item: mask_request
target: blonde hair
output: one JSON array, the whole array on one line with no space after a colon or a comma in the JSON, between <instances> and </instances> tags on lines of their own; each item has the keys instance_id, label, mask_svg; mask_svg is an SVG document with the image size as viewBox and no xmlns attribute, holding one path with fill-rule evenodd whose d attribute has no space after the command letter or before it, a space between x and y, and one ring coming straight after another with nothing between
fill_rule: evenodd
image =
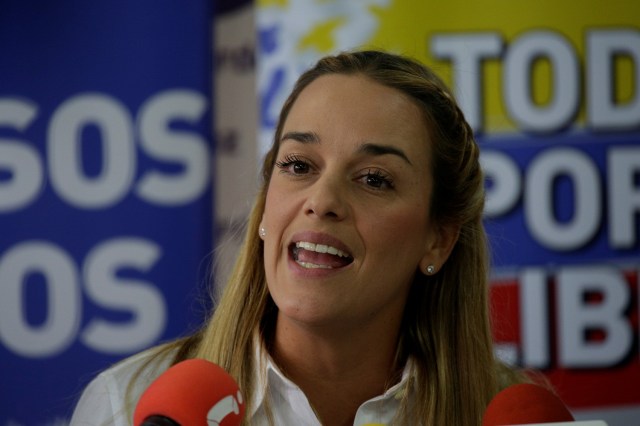
<instances>
[{"instance_id":1,"label":"blonde hair","mask_svg":"<svg viewBox=\"0 0 640 426\"><path fill-rule=\"evenodd\" d=\"M504 386L522 379L494 359L488 304L488 249L482 221L484 198L484 182L478 159L479 151L471 130L454 98L445 85L431 70L414 60L401 56L375 51L358 51L324 58L300 77L282 109L272 147L264 159L263 182L247 224L245 239L235 266L212 316L200 333L170 345L181 349L175 361L194 356L202 357L218 364L234 376L250 402L255 386L253 382L255 333L259 332L268 349L277 311L266 286L261 239L257 233L264 209L267 190L279 146L283 125L300 92L315 79L326 74L358 74L405 93L421 108L430 137L434 189L432 194L430 215L437 226L459 229L459 238L449 258L438 273L432 276L416 275L405 310L397 353L398 361L410 356L415 362L415 374L412 378L412 404L403 402L399 422L445 425L478 425L492 397Z\"/></svg>"}]
</instances>

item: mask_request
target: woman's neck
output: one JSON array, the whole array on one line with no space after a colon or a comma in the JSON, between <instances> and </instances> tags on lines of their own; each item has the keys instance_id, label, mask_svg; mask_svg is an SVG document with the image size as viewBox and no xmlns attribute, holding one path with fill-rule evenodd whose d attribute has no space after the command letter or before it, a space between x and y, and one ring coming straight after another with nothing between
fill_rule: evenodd
<instances>
[{"instance_id":1,"label":"woman's neck","mask_svg":"<svg viewBox=\"0 0 640 426\"><path fill-rule=\"evenodd\" d=\"M351 330L345 327L335 330L319 327L311 327L289 322L280 318L277 323L272 350L272 357L284 374L301 388L323 424L340 425L352 425L358 407L367 400L379 395L399 380L401 365L396 365L398 333L397 327L391 332L363 327Z\"/></svg>"}]
</instances>

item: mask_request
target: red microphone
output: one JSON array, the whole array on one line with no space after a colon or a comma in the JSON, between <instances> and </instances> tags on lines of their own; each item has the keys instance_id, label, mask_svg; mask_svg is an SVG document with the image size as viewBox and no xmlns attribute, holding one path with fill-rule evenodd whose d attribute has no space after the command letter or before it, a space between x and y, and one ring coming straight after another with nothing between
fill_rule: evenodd
<instances>
[{"instance_id":1,"label":"red microphone","mask_svg":"<svg viewBox=\"0 0 640 426\"><path fill-rule=\"evenodd\" d=\"M134 415L134 425L141 426L177 425L182 426L239 426L244 415L245 405L238 386L232 377L220 367L213 363L202 359L190 359L172 366L157 378L143 393L136 407Z\"/></svg>"},{"instance_id":2,"label":"red microphone","mask_svg":"<svg viewBox=\"0 0 640 426\"><path fill-rule=\"evenodd\" d=\"M574 421L573 417L562 401L550 391L541 386L533 384L518 384L507 387L496 395L490 403L483 417L482 426L497 426L542 423Z\"/></svg>"}]
</instances>

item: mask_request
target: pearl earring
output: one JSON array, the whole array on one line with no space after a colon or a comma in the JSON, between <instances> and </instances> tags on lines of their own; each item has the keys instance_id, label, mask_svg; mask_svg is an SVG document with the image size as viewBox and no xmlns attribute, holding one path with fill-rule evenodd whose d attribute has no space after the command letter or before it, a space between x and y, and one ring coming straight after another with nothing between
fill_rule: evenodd
<instances>
[{"instance_id":1,"label":"pearl earring","mask_svg":"<svg viewBox=\"0 0 640 426\"><path fill-rule=\"evenodd\" d=\"M266 229L264 227L260 227L259 232L260 237L263 238L266 236Z\"/></svg>"},{"instance_id":2,"label":"pearl earring","mask_svg":"<svg viewBox=\"0 0 640 426\"><path fill-rule=\"evenodd\" d=\"M435 266L430 264L425 269L427 275L432 275L434 274L436 269Z\"/></svg>"}]
</instances>

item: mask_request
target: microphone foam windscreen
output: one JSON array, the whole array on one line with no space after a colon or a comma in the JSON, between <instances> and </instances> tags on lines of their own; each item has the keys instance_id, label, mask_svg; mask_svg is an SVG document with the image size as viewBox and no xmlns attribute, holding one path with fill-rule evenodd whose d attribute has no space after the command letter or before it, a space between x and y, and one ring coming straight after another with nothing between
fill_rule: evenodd
<instances>
[{"instance_id":1,"label":"microphone foam windscreen","mask_svg":"<svg viewBox=\"0 0 640 426\"><path fill-rule=\"evenodd\" d=\"M245 405L238 386L232 377L220 367L213 363L202 359L190 359L172 366L162 374L145 390L139 401L134 414L134 425L140 425L149 417L155 415L168 417L183 426L209 426L213 425L228 426L239 425L244 415Z\"/></svg>"},{"instance_id":2,"label":"microphone foam windscreen","mask_svg":"<svg viewBox=\"0 0 640 426\"><path fill-rule=\"evenodd\" d=\"M498 393L488 406L483 417L482 426L496 426L541 423L573 421L573 417L562 401L550 391L539 385L526 383L510 386Z\"/></svg>"}]
</instances>

